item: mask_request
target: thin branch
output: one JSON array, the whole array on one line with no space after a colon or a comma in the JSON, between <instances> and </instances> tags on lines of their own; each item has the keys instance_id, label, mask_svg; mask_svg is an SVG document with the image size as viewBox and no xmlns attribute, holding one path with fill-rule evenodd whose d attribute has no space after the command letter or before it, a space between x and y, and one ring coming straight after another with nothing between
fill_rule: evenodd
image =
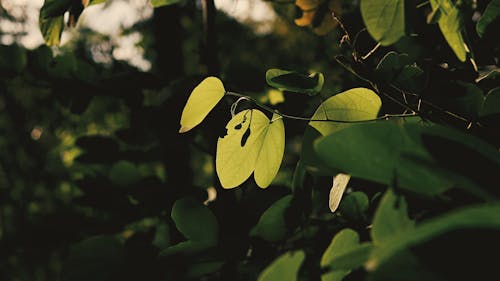
<instances>
[{"instance_id":1,"label":"thin branch","mask_svg":"<svg viewBox=\"0 0 500 281\"><path fill-rule=\"evenodd\" d=\"M370 50L366 55L362 56L362 60L366 60L368 58L374 53L378 50L377 49L382 45L379 43L376 45L375 46L375 47Z\"/></svg>"},{"instance_id":2,"label":"thin branch","mask_svg":"<svg viewBox=\"0 0 500 281\"><path fill-rule=\"evenodd\" d=\"M241 94L229 91L225 93L228 96L232 96L242 98L246 100L250 101L258 107L270 113L276 114L284 118L294 120L312 122L321 122L344 123L363 123L376 121L381 120L386 120L392 118L402 118L414 116L418 115L414 112L407 114L386 114L382 116L373 119L361 120L348 120L324 119L313 119L309 117L296 116L282 113L272 108L267 106L260 103L256 100L251 97Z\"/></svg>"}]
</instances>

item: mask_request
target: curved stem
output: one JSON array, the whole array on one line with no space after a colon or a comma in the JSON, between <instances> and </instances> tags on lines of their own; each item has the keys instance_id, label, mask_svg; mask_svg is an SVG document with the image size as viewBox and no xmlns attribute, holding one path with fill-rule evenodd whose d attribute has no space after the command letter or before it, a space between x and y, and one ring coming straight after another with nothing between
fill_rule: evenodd
<instances>
[{"instance_id":1,"label":"curved stem","mask_svg":"<svg viewBox=\"0 0 500 281\"><path fill-rule=\"evenodd\" d=\"M382 120L386 120L392 118L402 118L406 117L417 116L418 115L414 112L407 114L386 114L382 116L373 119L361 120L348 120L324 119L313 119L309 117L296 116L282 113L268 106L264 105L260 103L256 100L248 96L243 95L238 93L227 91L225 94L229 96L239 97L240 98L244 98L250 101L260 108L270 113L276 114L284 118L294 120L300 121L315 122L322 122L345 123L362 123L375 121Z\"/></svg>"}]
</instances>

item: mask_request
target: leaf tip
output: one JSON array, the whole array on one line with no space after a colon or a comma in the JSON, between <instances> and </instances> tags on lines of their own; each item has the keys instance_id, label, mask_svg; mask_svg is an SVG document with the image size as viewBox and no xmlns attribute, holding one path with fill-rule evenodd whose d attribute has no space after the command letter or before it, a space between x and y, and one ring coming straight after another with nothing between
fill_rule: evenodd
<instances>
[{"instance_id":1,"label":"leaf tip","mask_svg":"<svg viewBox=\"0 0 500 281\"><path fill-rule=\"evenodd\" d=\"M193 128L191 128L184 126L181 125L180 129L179 129L178 133L184 133L189 131Z\"/></svg>"}]
</instances>

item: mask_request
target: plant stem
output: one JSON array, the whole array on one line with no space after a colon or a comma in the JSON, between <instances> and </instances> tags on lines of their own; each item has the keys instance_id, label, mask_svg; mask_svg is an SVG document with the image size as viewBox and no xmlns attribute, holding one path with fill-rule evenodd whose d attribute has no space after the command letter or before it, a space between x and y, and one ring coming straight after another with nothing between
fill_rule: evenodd
<instances>
[{"instance_id":1,"label":"plant stem","mask_svg":"<svg viewBox=\"0 0 500 281\"><path fill-rule=\"evenodd\" d=\"M406 117L417 116L417 112L413 112L408 114L386 114L382 116L373 119L361 120L348 120L324 119L313 119L309 117L296 116L282 113L270 107L260 103L253 98L245 95L229 91L225 93L228 96L232 96L236 97L243 98L254 103L258 107L270 113L276 114L284 118L292 120L311 122L321 122L344 123L362 123L388 119L393 118L402 118Z\"/></svg>"}]
</instances>

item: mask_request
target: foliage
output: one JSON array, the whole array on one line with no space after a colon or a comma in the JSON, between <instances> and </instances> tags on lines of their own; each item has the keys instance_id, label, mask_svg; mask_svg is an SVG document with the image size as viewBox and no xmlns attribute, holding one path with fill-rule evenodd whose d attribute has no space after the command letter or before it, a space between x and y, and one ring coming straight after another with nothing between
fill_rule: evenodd
<instances>
[{"instance_id":1,"label":"foliage","mask_svg":"<svg viewBox=\"0 0 500 281\"><path fill-rule=\"evenodd\" d=\"M358 2L326 0L268 1L281 17L270 34L258 34L220 13L210 14L208 0L200 4L193 1L150 1L155 10L153 19L131 28L143 32L145 52L154 58L151 72L141 72L115 59L106 66L95 61L83 30L79 39L66 46L28 50L18 45L0 46L0 149L0 232L0 280L384 280L435 280L488 279L496 273L496 260L489 258L498 252L500 159L499 49L493 33L498 26L498 1L362 1ZM106 1L46 1L40 12L40 29L48 46L58 46L65 23L73 28L85 7Z\"/></svg>"}]
</instances>

